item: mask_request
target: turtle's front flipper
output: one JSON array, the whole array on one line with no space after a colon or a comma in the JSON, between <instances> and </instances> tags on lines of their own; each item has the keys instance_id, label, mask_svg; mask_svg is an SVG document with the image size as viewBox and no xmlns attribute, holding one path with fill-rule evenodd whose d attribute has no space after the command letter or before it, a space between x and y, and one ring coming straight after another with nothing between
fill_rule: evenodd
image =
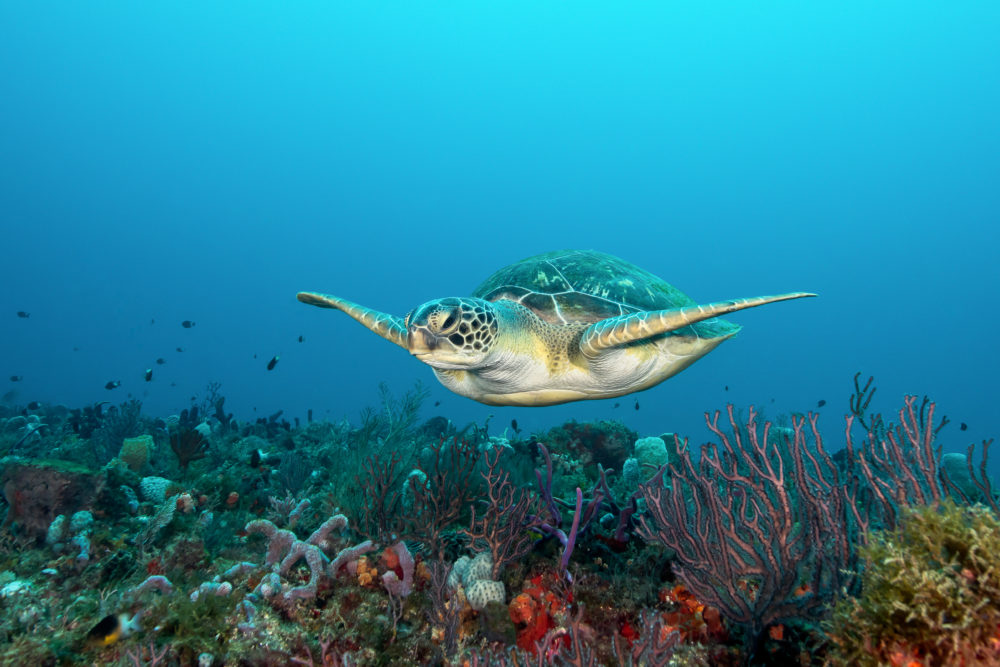
<instances>
[{"instance_id":1,"label":"turtle's front flipper","mask_svg":"<svg viewBox=\"0 0 1000 667\"><path fill-rule=\"evenodd\" d=\"M594 358L602 351L672 331L692 324L740 310L786 300L816 296L811 293L790 293L780 295L739 299L673 309L633 313L599 321L591 325L583 332L580 345L583 355L588 358Z\"/></svg>"},{"instance_id":2,"label":"turtle's front flipper","mask_svg":"<svg viewBox=\"0 0 1000 667\"><path fill-rule=\"evenodd\" d=\"M407 337L402 318L367 308L355 303L330 295L308 292L300 292L296 295L300 302L320 307L336 309L345 313L373 332L387 340L406 349L407 345Z\"/></svg>"}]
</instances>

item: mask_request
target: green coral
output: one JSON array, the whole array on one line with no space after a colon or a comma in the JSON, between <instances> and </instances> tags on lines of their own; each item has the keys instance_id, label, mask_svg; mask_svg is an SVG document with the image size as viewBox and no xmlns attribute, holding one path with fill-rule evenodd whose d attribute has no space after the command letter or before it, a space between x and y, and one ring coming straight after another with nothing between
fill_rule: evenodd
<instances>
[{"instance_id":1,"label":"green coral","mask_svg":"<svg viewBox=\"0 0 1000 667\"><path fill-rule=\"evenodd\" d=\"M995 665L1000 655L1000 519L984 506L959 506L948 500L940 505L905 509L899 529L876 534L860 552L866 565L862 574L861 596L840 600L826 629L833 645L827 661L831 665L935 664Z\"/></svg>"},{"instance_id":2,"label":"green coral","mask_svg":"<svg viewBox=\"0 0 1000 667\"><path fill-rule=\"evenodd\" d=\"M152 436L148 435L142 435L132 438L124 438L122 446L119 455L119 459L123 461L131 471L138 473L142 472L149 464L150 456L154 446L154 440Z\"/></svg>"}]
</instances>

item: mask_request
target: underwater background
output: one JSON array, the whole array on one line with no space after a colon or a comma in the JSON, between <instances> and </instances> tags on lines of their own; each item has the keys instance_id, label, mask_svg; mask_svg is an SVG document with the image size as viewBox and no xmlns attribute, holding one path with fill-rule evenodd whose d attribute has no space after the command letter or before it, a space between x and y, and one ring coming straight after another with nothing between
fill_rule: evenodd
<instances>
[{"instance_id":1,"label":"underwater background","mask_svg":"<svg viewBox=\"0 0 1000 667\"><path fill-rule=\"evenodd\" d=\"M145 416L166 417L203 400L209 383L220 383L226 411L249 423L283 409L283 418L352 419L380 400L380 382L400 396L420 380L430 392L420 415L481 424L491 415L496 434L515 419L523 433L542 432L566 421L620 420L641 436L675 432L705 442L705 411L754 404L769 418L818 409L829 450L840 449L854 373L876 376L880 409L891 416L907 393L930 396L951 420L936 440L949 452L997 435L998 223L1000 216L1000 4L891 2L454 3L116 3L0 3L0 283L0 376L4 405L13 408L35 401L73 407L138 398ZM592 248L621 257L661 277L700 303L792 291L818 292L819 297L728 315L742 333L679 375L639 395L531 409L483 406L444 390L427 367L338 313L307 307L294 299L299 290L326 292L399 316L432 298L466 295L495 270L529 256L562 248Z\"/></svg>"},{"instance_id":2,"label":"underwater background","mask_svg":"<svg viewBox=\"0 0 1000 667\"><path fill-rule=\"evenodd\" d=\"M466 295L497 268L550 249L592 248L615 254L663 278L700 302L789 291L815 291L821 298L735 314L744 331L682 374L620 406L633 429L700 433L702 412L729 401L805 412L823 398L839 424L855 371L877 376L884 394L929 393L953 419L969 425L955 446L993 435L1000 358L995 349L1000 154L998 8L994 3L882 3L621 5L354 3L277 5L68 3L55 9L7 2L1 10L0 83L5 130L0 135L0 190L5 256L0 268L4 376L19 376L17 399L80 403L137 396L151 413L176 412L211 381L220 382L235 413L342 416L374 401L379 380L403 387L421 378L454 421L492 414L530 429L564 418L613 417L611 400L529 411L481 406L443 391L426 367L339 315L306 307L293 298L298 290L326 291L398 316L435 297Z\"/></svg>"}]
</instances>

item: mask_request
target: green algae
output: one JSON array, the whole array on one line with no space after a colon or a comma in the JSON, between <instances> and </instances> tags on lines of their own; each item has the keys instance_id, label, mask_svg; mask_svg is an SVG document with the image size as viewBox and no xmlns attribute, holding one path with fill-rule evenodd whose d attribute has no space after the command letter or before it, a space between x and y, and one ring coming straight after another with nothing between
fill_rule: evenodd
<instances>
[{"instance_id":1,"label":"green algae","mask_svg":"<svg viewBox=\"0 0 1000 667\"><path fill-rule=\"evenodd\" d=\"M1000 519L985 506L959 506L949 500L934 506L905 508L900 525L896 531L876 533L861 552L864 563L861 594L838 602L827 628L833 647L827 664L839 665L924 664L996 665L1000 644Z\"/></svg>"}]
</instances>

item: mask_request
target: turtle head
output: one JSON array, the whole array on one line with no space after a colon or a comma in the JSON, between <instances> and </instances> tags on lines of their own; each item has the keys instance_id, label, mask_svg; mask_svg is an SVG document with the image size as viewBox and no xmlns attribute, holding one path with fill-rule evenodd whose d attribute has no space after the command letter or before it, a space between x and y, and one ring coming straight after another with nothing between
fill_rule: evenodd
<instances>
[{"instance_id":1,"label":"turtle head","mask_svg":"<svg viewBox=\"0 0 1000 667\"><path fill-rule=\"evenodd\" d=\"M427 302L409 313L404 320L407 336L407 349L418 359L437 369L471 369L482 365L497 338L498 328L498 316L492 304L482 299L463 297L448 297Z\"/></svg>"}]
</instances>

